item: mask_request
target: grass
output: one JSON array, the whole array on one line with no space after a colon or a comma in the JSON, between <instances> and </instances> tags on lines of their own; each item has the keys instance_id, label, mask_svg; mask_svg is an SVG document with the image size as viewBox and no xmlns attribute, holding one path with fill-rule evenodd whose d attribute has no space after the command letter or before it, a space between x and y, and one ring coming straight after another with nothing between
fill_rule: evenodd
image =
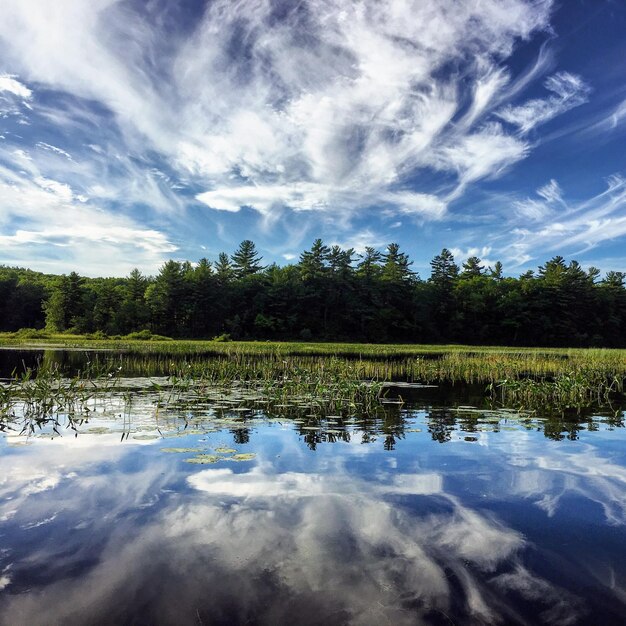
<instances>
[{"instance_id":1,"label":"grass","mask_svg":"<svg viewBox=\"0 0 626 626\"><path fill-rule=\"evenodd\" d=\"M229 341L198 340L154 338L148 340L91 338L85 335L44 333L39 336L16 333L0 333L0 347L26 347L88 349L123 351L128 353L201 355L206 356L231 355L259 355L274 354L286 356L339 356L357 358L391 358L459 353L476 354L535 354L565 357L599 355L620 358L626 363L626 350L594 348L527 348L500 346L479 346L448 344L393 344L322 342Z\"/></svg>"},{"instance_id":2,"label":"grass","mask_svg":"<svg viewBox=\"0 0 626 626\"><path fill-rule=\"evenodd\" d=\"M298 406L312 414L363 412L375 411L384 382L394 381L434 384L484 384L489 398L500 405L549 412L608 404L617 394L623 394L626 380L626 350L488 347L481 346L437 345L261 342L232 342L177 340L137 340L89 339L83 336L63 334L32 338L29 333L0 335L0 347L36 347L44 349L107 350L88 359L129 376L170 376L170 388L182 393L240 384L254 394L260 393L268 408L285 407L287 413ZM49 374L43 367L41 384ZM9 386L25 385L16 379ZM32 381L26 381L25 389L32 387Z\"/></svg>"},{"instance_id":3,"label":"grass","mask_svg":"<svg viewBox=\"0 0 626 626\"><path fill-rule=\"evenodd\" d=\"M21 422L21 434L32 434L38 429L51 425L54 433L59 434L59 427L62 419L72 431L77 432L77 425L88 419L92 400L96 397L102 397L112 392L116 385L115 373L102 370L98 365L90 365L76 376L68 378L62 373L59 367L54 365L41 365L37 370L27 369L21 374L15 373L8 382L0 385L0 432L12 429L12 423Z\"/></svg>"}]
</instances>

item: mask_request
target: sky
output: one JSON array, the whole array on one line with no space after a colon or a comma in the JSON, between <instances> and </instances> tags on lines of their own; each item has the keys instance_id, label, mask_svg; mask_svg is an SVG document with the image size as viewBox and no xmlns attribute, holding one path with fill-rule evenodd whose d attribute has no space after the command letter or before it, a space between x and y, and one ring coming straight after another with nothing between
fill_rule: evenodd
<instances>
[{"instance_id":1,"label":"sky","mask_svg":"<svg viewBox=\"0 0 626 626\"><path fill-rule=\"evenodd\" d=\"M291 263L318 238L360 251L397 241L423 277L429 276L429 261L446 246L460 262L475 254L488 265L501 260L506 274L516 275L559 255L607 270L626 271L626 0L252 0L3 0L0 24L0 263L56 273L75 271L87 276L126 276L134 267L153 275L166 259L215 260L220 251L232 252L244 238L253 240L266 262Z\"/></svg>"}]
</instances>

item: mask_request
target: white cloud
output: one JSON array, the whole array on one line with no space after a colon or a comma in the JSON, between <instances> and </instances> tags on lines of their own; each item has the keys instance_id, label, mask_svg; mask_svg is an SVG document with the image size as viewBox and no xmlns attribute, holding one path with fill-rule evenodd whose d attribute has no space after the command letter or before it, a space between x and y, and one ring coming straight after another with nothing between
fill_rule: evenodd
<instances>
[{"instance_id":1,"label":"white cloud","mask_svg":"<svg viewBox=\"0 0 626 626\"><path fill-rule=\"evenodd\" d=\"M481 247L469 247L465 249L454 247L450 248L450 252L455 256L455 261L460 264L466 261L471 257L477 257L481 259L481 264L485 267L495 264L495 261L490 260L488 257L492 250L491 246L483 246Z\"/></svg>"},{"instance_id":2,"label":"white cloud","mask_svg":"<svg viewBox=\"0 0 626 626\"><path fill-rule=\"evenodd\" d=\"M590 91L589 87L580 77L567 72L560 72L547 78L544 83L545 88L553 94L547 98L530 100L520 106L507 106L496 114L503 120L518 127L521 133L527 133L538 125L545 123L575 107L579 106L587 102Z\"/></svg>"},{"instance_id":3,"label":"white cloud","mask_svg":"<svg viewBox=\"0 0 626 626\"><path fill-rule=\"evenodd\" d=\"M552 252L562 254L576 254L593 248L605 242L614 240L626 235L626 179L618 175L609 177L606 190L582 202L576 203L567 203L563 198L560 187L554 180L537 190L542 200L528 199L514 203L516 214L514 220L523 219L523 226L511 227L510 231L513 236L500 251L504 257L519 265L525 264L539 254L543 256ZM528 219L535 223L530 226Z\"/></svg>"},{"instance_id":4,"label":"white cloud","mask_svg":"<svg viewBox=\"0 0 626 626\"><path fill-rule=\"evenodd\" d=\"M537 190L537 194L541 197L547 202L562 202L562 192L559 185L557 181L552 178L549 183L541 187Z\"/></svg>"},{"instance_id":5,"label":"white cloud","mask_svg":"<svg viewBox=\"0 0 626 626\"><path fill-rule=\"evenodd\" d=\"M523 200L515 201L513 205L518 215L526 219L537 221L546 218L550 213L550 207L544 202L534 199L528 198Z\"/></svg>"},{"instance_id":6,"label":"white cloud","mask_svg":"<svg viewBox=\"0 0 626 626\"><path fill-rule=\"evenodd\" d=\"M24 99L30 99L32 95L32 91L13 76L2 74L0 77L0 92L7 92Z\"/></svg>"},{"instance_id":7,"label":"white cloud","mask_svg":"<svg viewBox=\"0 0 626 626\"><path fill-rule=\"evenodd\" d=\"M537 189L536 193L542 199L540 200L531 198L515 201L513 205L518 215L526 219L537 221L546 220L549 216L554 215L555 205L560 204L564 206L562 195L562 191L557 181L552 178L548 183Z\"/></svg>"},{"instance_id":8,"label":"white cloud","mask_svg":"<svg viewBox=\"0 0 626 626\"><path fill-rule=\"evenodd\" d=\"M377 216L393 227L447 219L470 184L497 177L531 153L530 131L588 100L591 90L582 77L555 69L550 49L542 47L533 66L516 74L507 62L518 44L549 28L552 0L484 0L472 3L438 0L361 1L315 0L287 4L279 19L270 0L214 1L186 32L168 29L167 3L142 3L141 12L118 0L60 0L50 5L32 0L5 0L0 28L0 53L9 74L0 75L0 96L22 110L26 101L30 123L42 122L55 133L38 136L34 125L32 147L7 134L0 157L0 178L4 192L0 205L0 233L13 261L29 263L44 248L72 247L76 258L86 253L91 271L96 271L98 251L120 260L116 271L126 271L133 245L142 252L145 268L176 248L164 230L179 219L192 198L214 211L215 233L223 233L231 214L247 207L258 213L267 233L280 217L289 233L289 248L275 246L276 255L290 254L313 226L332 229L334 239L361 249L384 238L354 218ZM606 194L574 207L565 203L558 183L553 180L538 189L536 197L507 201L511 230L518 228L509 254L517 260L530 258L532 245L590 247L624 232L619 208ZM598 123L605 131L622 126L626 111L623 102ZM523 92L534 81L554 70L544 81L545 96L524 101ZM158 229L150 225L157 212L162 221ZM55 90L38 99L40 89ZM620 196L617 186L609 195Z\"/></svg>"},{"instance_id":9,"label":"white cloud","mask_svg":"<svg viewBox=\"0 0 626 626\"><path fill-rule=\"evenodd\" d=\"M327 204L329 190L322 186L308 183L302 183L293 185L251 186L225 187L195 195L196 199L213 209L230 212L237 212L244 206L251 207L261 213L268 213L275 205L287 205L297 210L305 210L317 208L324 208Z\"/></svg>"},{"instance_id":10,"label":"white cloud","mask_svg":"<svg viewBox=\"0 0 626 626\"><path fill-rule=\"evenodd\" d=\"M606 124L609 129L613 130L624 123L626 120L626 100L624 100L615 109L606 120Z\"/></svg>"},{"instance_id":11,"label":"white cloud","mask_svg":"<svg viewBox=\"0 0 626 626\"><path fill-rule=\"evenodd\" d=\"M62 149L52 145L45 142L37 142L36 145L38 148L49 151L64 157L70 161L73 159L69 153Z\"/></svg>"},{"instance_id":12,"label":"white cloud","mask_svg":"<svg viewBox=\"0 0 626 626\"><path fill-rule=\"evenodd\" d=\"M70 271L79 268L81 273L89 275L125 275L136 266L149 273L177 249L162 232L146 227L122 214L105 211L72 190L67 184L41 176L27 154L20 154L16 157L28 170L17 173L3 166L0 158L0 195L3 209L0 215L0 245L3 250L3 263L28 266L39 270ZM57 252L64 248L61 261Z\"/></svg>"},{"instance_id":13,"label":"white cloud","mask_svg":"<svg viewBox=\"0 0 626 626\"><path fill-rule=\"evenodd\" d=\"M197 199L216 210L234 212L247 205L265 216L285 208L345 213L371 201L385 201L392 212L418 215L420 219L440 219L445 211L446 193L424 190L412 198L392 190L422 168L433 167L457 179L457 194L470 182L499 174L505 167L526 156L530 146L493 123L476 126L525 81L512 79L505 63L517 43L548 27L552 0L485 0L479 3L457 3L450 0L413 0L346 2L309 0L304 11L298 4L288 8L277 22L272 2L218 0L210 4L192 31L178 35L163 30L168 21L163 14L139 15L123 3L110 0L89 3L67 0L44 6L34 0L6 0L0 32L4 57L30 81L104 104L112 113L123 137L118 152L145 155L147 142L181 176L190 176L203 191ZM66 115L64 111L42 104L39 109L57 125L84 124L90 113ZM546 82L556 98L567 99L575 77L562 73ZM442 68L453 64L463 71L441 79ZM165 207L163 193L147 194L146 199ZM99 145L91 152L113 158L112 150ZM132 188L133 167L127 166L125 189ZM457 121L469 97L470 105Z\"/></svg>"},{"instance_id":14,"label":"white cloud","mask_svg":"<svg viewBox=\"0 0 626 626\"><path fill-rule=\"evenodd\" d=\"M373 232L369 229L364 229L338 241L330 242L334 245L338 245L344 249L348 249L353 248L358 255L364 252L366 247L381 248L386 244L379 235Z\"/></svg>"},{"instance_id":15,"label":"white cloud","mask_svg":"<svg viewBox=\"0 0 626 626\"><path fill-rule=\"evenodd\" d=\"M495 176L501 172L508 166L526 157L530 149L530 145L515 137L505 134L499 123L490 123L477 132L463 136L433 155L433 165L439 169L452 169L457 170L460 184L458 189L451 195L456 198L464 186L469 183L490 176Z\"/></svg>"}]
</instances>

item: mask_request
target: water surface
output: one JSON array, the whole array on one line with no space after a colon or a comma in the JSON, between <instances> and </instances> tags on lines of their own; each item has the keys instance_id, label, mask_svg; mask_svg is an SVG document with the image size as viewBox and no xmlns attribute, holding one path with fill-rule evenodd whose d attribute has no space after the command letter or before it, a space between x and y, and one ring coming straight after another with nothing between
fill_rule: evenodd
<instances>
[{"instance_id":1,"label":"water surface","mask_svg":"<svg viewBox=\"0 0 626 626\"><path fill-rule=\"evenodd\" d=\"M215 399L192 407L179 402L157 410L157 393L144 392L129 405L122 393L93 403L89 421L59 437L48 428L28 437L11 430L0 438L0 625L104 624L623 624L626 619L626 436L622 413L566 421L464 407L426 389L414 391L411 404L389 407L387 415L374 420L267 418L262 409L239 411Z\"/></svg>"}]
</instances>

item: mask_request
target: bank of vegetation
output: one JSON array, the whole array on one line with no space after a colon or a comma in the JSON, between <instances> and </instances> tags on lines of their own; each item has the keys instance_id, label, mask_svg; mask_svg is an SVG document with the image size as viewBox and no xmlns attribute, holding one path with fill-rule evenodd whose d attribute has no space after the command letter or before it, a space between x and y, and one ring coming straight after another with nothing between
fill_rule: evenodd
<instances>
[{"instance_id":1,"label":"bank of vegetation","mask_svg":"<svg viewBox=\"0 0 626 626\"><path fill-rule=\"evenodd\" d=\"M167 261L153 278L134 270L127 278L85 278L74 272L63 276L47 275L24 269L0 267L0 331L18 333L16 339L44 339L56 333L78 333L96 339L118 339L199 338L231 340L325 341L480 344L517 346L626 347L626 293L624 273L612 271L602 275L598 268L583 269L579 263L555 256L537 269L515 277L505 276L500 263L488 268L475 256L459 266L446 248L431 261L431 276L423 277L412 271L412 260L393 243L383 252L368 247L362 255L317 241L294 264L265 266L251 241L244 241L232 255L222 253L214 263L202 258L198 263Z\"/></svg>"}]
</instances>

